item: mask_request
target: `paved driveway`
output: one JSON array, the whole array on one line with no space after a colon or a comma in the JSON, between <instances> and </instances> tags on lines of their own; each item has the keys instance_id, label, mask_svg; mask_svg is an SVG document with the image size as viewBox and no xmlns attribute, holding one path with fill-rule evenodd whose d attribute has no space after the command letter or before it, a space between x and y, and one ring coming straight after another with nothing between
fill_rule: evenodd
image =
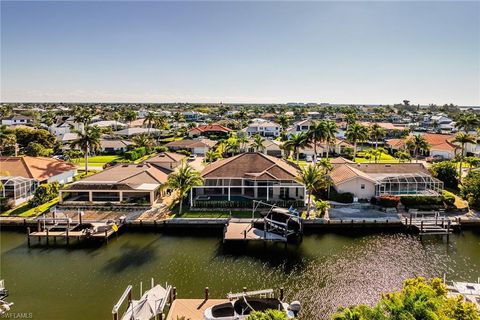
<instances>
[{"instance_id":1,"label":"paved driveway","mask_svg":"<svg viewBox=\"0 0 480 320\"><path fill-rule=\"evenodd\" d=\"M192 161L188 161L189 164L196 170L201 172L204 169L205 165L203 162L204 161L204 157L202 156L197 156L197 158L196 159Z\"/></svg>"}]
</instances>

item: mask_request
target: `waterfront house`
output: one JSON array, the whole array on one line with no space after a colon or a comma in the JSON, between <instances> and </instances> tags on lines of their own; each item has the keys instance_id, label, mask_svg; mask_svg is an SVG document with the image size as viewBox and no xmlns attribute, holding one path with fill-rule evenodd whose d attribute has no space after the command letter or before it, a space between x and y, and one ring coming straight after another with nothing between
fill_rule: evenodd
<instances>
[{"instance_id":1,"label":"waterfront house","mask_svg":"<svg viewBox=\"0 0 480 320\"><path fill-rule=\"evenodd\" d=\"M63 136L69 133L73 133L73 131L82 131L84 126L84 124L75 121L75 117L69 116L60 116L56 117L55 122L48 128L49 132L62 139L63 139Z\"/></svg>"},{"instance_id":2,"label":"waterfront house","mask_svg":"<svg viewBox=\"0 0 480 320\"><path fill-rule=\"evenodd\" d=\"M184 150L188 151L193 154L204 155L212 148L217 144L217 141L206 139L200 139L198 140L175 140L168 143L165 146L171 150Z\"/></svg>"},{"instance_id":3,"label":"waterfront house","mask_svg":"<svg viewBox=\"0 0 480 320\"><path fill-rule=\"evenodd\" d=\"M64 161L50 158L25 156L21 157L0 157L0 180L3 187L0 192L2 197L13 200L14 207L29 200L33 195L38 185L42 183L57 182L61 184L71 182L76 174L77 170L75 166Z\"/></svg>"},{"instance_id":4,"label":"waterfront house","mask_svg":"<svg viewBox=\"0 0 480 320\"><path fill-rule=\"evenodd\" d=\"M117 131L112 134L114 134L118 136L127 136L129 137L142 134L149 134L159 136L162 132L162 130L157 129L153 128L135 127L130 127L122 130Z\"/></svg>"},{"instance_id":5,"label":"waterfront house","mask_svg":"<svg viewBox=\"0 0 480 320\"><path fill-rule=\"evenodd\" d=\"M249 136L254 136L252 135L259 134L260 136L267 137L278 137L280 134L280 125L276 123L269 121L265 121L267 120L260 121L258 118L257 121L255 121L249 124L248 127L242 130L244 132Z\"/></svg>"},{"instance_id":6,"label":"waterfront house","mask_svg":"<svg viewBox=\"0 0 480 320\"><path fill-rule=\"evenodd\" d=\"M213 124L209 125L201 125L197 127L192 128L188 130L188 137L193 138L201 136L205 136L210 137L208 136L226 137L232 130L222 125L216 124Z\"/></svg>"},{"instance_id":7,"label":"waterfront house","mask_svg":"<svg viewBox=\"0 0 480 320\"><path fill-rule=\"evenodd\" d=\"M184 155L172 152L162 152L144 161L144 162L155 166L158 168L162 169L167 170L167 173L172 171L176 168L181 165L182 161L187 157Z\"/></svg>"},{"instance_id":8,"label":"waterfront house","mask_svg":"<svg viewBox=\"0 0 480 320\"><path fill-rule=\"evenodd\" d=\"M439 180L433 177L423 164L419 163L387 164L347 163L335 165L329 176L335 190L340 193L350 192L358 199L370 200L372 197L376 197L384 195L412 195L435 196L441 194L443 187L443 183Z\"/></svg>"},{"instance_id":9,"label":"waterfront house","mask_svg":"<svg viewBox=\"0 0 480 320\"><path fill-rule=\"evenodd\" d=\"M219 160L205 167L201 174L205 185L192 188L190 199L191 205L198 205L202 202L215 201L229 201L248 202L252 200L260 200L272 202L289 202L304 206L305 196L305 187L294 180L298 173L297 169L281 159L256 152L248 152L230 158Z\"/></svg>"},{"instance_id":10,"label":"waterfront house","mask_svg":"<svg viewBox=\"0 0 480 320\"><path fill-rule=\"evenodd\" d=\"M307 133L310 129L311 127L314 123L314 121L310 119L306 119L294 123L287 131L289 135L301 133L302 132Z\"/></svg>"},{"instance_id":11,"label":"waterfront house","mask_svg":"<svg viewBox=\"0 0 480 320\"><path fill-rule=\"evenodd\" d=\"M144 163L142 164L119 164L92 175L84 178L65 187L60 190L60 203L72 205L88 205L112 203L113 204L129 204L152 205L160 199L163 194L162 187L167 181L168 174L151 164Z\"/></svg>"}]
</instances>

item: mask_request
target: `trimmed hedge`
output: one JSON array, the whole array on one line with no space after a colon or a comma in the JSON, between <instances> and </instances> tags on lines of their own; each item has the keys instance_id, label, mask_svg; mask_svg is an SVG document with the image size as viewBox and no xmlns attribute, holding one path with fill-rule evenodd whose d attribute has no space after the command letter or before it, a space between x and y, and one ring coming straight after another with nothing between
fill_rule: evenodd
<instances>
[{"instance_id":1,"label":"trimmed hedge","mask_svg":"<svg viewBox=\"0 0 480 320\"><path fill-rule=\"evenodd\" d=\"M438 196L402 196L401 199L401 203L407 207L412 207L430 205L430 206L435 205L443 205L443 201L442 197Z\"/></svg>"},{"instance_id":2,"label":"trimmed hedge","mask_svg":"<svg viewBox=\"0 0 480 320\"><path fill-rule=\"evenodd\" d=\"M341 203L353 203L354 195L351 193L339 193L333 188L331 188L329 198L329 200L335 201Z\"/></svg>"},{"instance_id":3,"label":"trimmed hedge","mask_svg":"<svg viewBox=\"0 0 480 320\"><path fill-rule=\"evenodd\" d=\"M448 191L444 190L442 194L443 202L448 206L454 206L455 202L455 198L454 194Z\"/></svg>"},{"instance_id":4,"label":"trimmed hedge","mask_svg":"<svg viewBox=\"0 0 480 320\"><path fill-rule=\"evenodd\" d=\"M397 207L400 201L400 197L396 196L392 196L387 195L383 196L382 196L377 199L377 204L383 207L388 208L393 208Z\"/></svg>"}]
</instances>

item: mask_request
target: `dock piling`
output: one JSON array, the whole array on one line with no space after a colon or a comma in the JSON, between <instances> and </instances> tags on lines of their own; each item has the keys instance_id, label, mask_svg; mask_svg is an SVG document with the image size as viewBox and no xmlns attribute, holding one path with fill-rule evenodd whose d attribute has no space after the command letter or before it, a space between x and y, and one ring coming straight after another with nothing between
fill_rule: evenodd
<instances>
[{"instance_id":1,"label":"dock piling","mask_svg":"<svg viewBox=\"0 0 480 320\"><path fill-rule=\"evenodd\" d=\"M30 227L27 227L27 237L28 247L30 247Z\"/></svg>"},{"instance_id":2,"label":"dock piling","mask_svg":"<svg viewBox=\"0 0 480 320\"><path fill-rule=\"evenodd\" d=\"M283 301L284 297L284 287L281 287L280 290L280 300Z\"/></svg>"},{"instance_id":3,"label":"dock piling","mask_svg":"<svg viewBox=\"0 0 480 320\"><path fill-rule=\"evenodd\" d=\"M209 287L206 287L205 290L205 300L206 302L209 298Z\"/></svg>"}]
</instances>

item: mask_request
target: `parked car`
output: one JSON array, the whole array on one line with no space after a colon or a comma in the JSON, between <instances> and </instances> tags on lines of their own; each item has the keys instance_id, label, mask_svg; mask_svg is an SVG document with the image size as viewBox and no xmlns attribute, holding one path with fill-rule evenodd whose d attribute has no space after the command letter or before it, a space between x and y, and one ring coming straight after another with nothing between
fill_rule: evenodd
<instances>
[{"instance_id":1,"label":"parked car","mask_svg":"<svg viewBox=\"0 0 480 320\"><path fill-rule=\"evenodd\" d=\"M188 158L189 161L194 161L197 157L197 155L195 154L191 154Z\"/></svg>"},{"instance_id":2,"label":"parked car","mask_svg":"<svg viewBox=\"0 0 480 320\"><path fill-rule=\"evenodd\" d=\"M440 162L445 160L443 156L439 155L434 155L436 156L427 157L426 160L429 163L433 163Z\"/></svg>"},{"instance_id":3,"label":"parked car","mask_svg":"<svg viewBox=\"0 0 480 320\"><path fill-rule=\"evenodd\" d=\"M313 161L313 157L309 155L307 156L306 157L306 162L312 162Z\"/></svg>"}]
</instances>

